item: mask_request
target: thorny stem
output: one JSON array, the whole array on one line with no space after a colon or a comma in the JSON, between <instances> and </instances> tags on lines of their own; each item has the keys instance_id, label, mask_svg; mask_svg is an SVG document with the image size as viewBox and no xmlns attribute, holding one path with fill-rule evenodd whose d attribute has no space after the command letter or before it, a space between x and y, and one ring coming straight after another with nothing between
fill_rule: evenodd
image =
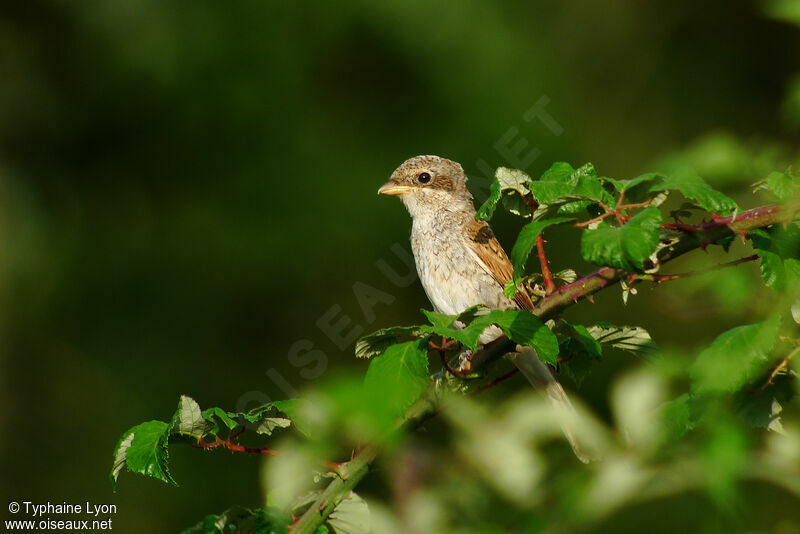
<instances>
[{"instance_id":1,"label":"thorny stem","mask_svg":"<svg viewBox=\"0 0 800 534\"><path fill-rule=\"evenodd\" d=\"M370 464L376 455L376 450L371 447L363 447L350 461L339 464L337 471L337 477L333 479L306 511L290 528L293 534L313 533L328 517L343 499L347 497L352 490L368 472Z\"/></svg>"},{"instance_id":2,"label":"thorny stem","mask_svg":"<svg viewBox=\"0 0 800 534\"><path fill-rule=\"evenodd\" d=\"M537 237L536 244L538 253L538 257L541 265L541 269L544 282L545 290L546 294L549 294L557 290L549 267L544 248L544 241L543 237L540 233Z\"/></svg>"},{"instance_id":3,"label":"thorny stem","mask_svg":"<svg viewBox=\"0 0 800 534\"><path fill-rule=\"evenodd\" d=\"M253 454L266 454L276 456L281 454L279 452L268 448L259 448L247 447L232 441L232 437L226 440L222 440L217 436L215 436L215 441L210 443L206 442L201 438L198 438L197 444L193 444L192 447L209 450L222 447L234 452L243 452Z\"/></svg>"},{"instance_id":4,"label":"thorny stem","mask_svg":"<svg viewBox=\"0 0 800 534\"><path fill-rule=\"evenodd\" d=\"M628 283L640 280L658 283L674 280L718 270L723 268L735 266L740 264L758 260L759 258L758 253L750 256L704 268L682 273L666 274L655 273L649 274L630 273L627 279Z\"/></svg>"},{"instance_id":5,"label":"thorny stem","mask_svg":"<svg viewBox=\"0 0 800 534\"><path fill-rule=\"evenodd\" d=\"M679 240L659 253L659 263L663 264L688 252L718 241L733 234L743 235L752 230L769 226L792 219L800 209L800 201L787 206L769 205L741 212L734 217L715 218L710 222L674 228L686 232ZM292 527L292 534L310 534L325 521L335 508L365 475L376 453L373 448L365 448L352 460L343 464L344 474L333 480L311 506ZM619 281L628 275L627 271L606 266L569 284L559 288L539 301L532 312L542 320L546 320L558 314L565 308ZM431 399L434 395L426 394L407 410L401 428L412 430L438 412L438 403ZM502 337L475 354L469 363L470 371L480 368L514 349L516 345L507 338ZM793 356L800 351L799 347L789 355Z\"/></svg>"},{"instance_id":6,"label":"thorny stem","mask_svg":"<svg viewBox=\"0 0 800 534\"><path fill-rule=\"evenodd\" d=\"M553 280L552 274L549 267L544 248L544 241L543 236L539 234L536 241L536 246L545 288L545 294L553 293L556 289L556 286ZM538 202L531 194L527 197L523 198L530 208L532 221L539 206Z\"/></svg>"},{"instance_id":7,"label":"thorny stem","mask_svg":"<svg viewBox=\"0 0 800 534\"><path fill-rule=\"evenodd\" d=\"M598 205L605 210L604 213L594 218L573 224L577 227L582 228L590 226L603 220L611 216L615 216L620 225L624 224L629 218L624 212L626 210L643 208L653 204L654 198L643 202L628 204L622 204L624 197L624 193L621 192L616 209L611 208L604 203L598 202Z\"/></svg>"}]
</instances>

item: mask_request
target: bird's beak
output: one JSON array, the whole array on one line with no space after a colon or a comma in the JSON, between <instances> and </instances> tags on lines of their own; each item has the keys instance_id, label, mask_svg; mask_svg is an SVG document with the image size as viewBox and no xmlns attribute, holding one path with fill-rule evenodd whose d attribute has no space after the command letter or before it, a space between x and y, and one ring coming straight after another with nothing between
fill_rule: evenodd
<instances>
[{"instance_id":1,"label":"bird's beak","mask_svg":"<svg viewBox=\"0 0 800 534\"><path fill-rule=\"evenodd\" d=\"M378 194L394 196L398 195L402 195L417 189L416 187L404 185L400 185L390 181L381 186L379 190L378 189Z\"/></svg>"}]
</instances>

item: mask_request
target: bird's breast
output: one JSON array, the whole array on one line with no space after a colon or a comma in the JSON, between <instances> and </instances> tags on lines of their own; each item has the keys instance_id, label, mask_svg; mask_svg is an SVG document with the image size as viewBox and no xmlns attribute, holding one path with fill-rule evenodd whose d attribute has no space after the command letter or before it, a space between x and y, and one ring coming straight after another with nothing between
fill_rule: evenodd
<instances>
[{"instance_id":1,"label":"bird's breast","mask_svg":"<svg viewBox=\"0 0 800 534\"><path fill-rule=\"evenodd\" d=\"M464 238L454 225L440 224L418 224L416 220L412 230L411 243L419 278L428 297L436 311L452 315L457 314L476 304L483 304L492 308L507 309L515 305L503 295L503 288L474 258L468 249Z\"/></svg>"}]
</instances>

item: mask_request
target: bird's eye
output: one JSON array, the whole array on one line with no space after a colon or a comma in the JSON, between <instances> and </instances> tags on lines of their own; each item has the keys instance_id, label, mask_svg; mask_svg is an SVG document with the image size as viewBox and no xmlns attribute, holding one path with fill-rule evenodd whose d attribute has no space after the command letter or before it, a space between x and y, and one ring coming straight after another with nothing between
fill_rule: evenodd
<instances>
[{"instance_id":1,"label":"bird's eye","mask_svg":"<svg viewBox=\"0 0 800 534\"><path fill-rule=\"evenodd\" d=\"M430 174L426 172L422 172L424 173L419 174L417 178L417 180L421 183L426 183L430 182L431 178Z\"/></svg>"}]
</instances>

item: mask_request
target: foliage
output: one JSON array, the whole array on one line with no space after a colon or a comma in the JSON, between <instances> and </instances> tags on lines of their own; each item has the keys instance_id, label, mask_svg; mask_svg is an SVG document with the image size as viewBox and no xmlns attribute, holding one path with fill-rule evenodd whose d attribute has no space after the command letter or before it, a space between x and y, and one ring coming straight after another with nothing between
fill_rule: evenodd
<instances>
[{"instance_id":1,"label":"foliage","mask_svg":"<svg viewBox=\"0 0 800 534\"><path fill-rule=\"evenodd\" d=\"M730 197L717 191L695 173L645 174L629 180L601 177L590 162L578 168L559 161L536 179L519 170L500 167L478 218L490 219L500 204L511 214L530 220L522 228L510 255L515 273L505 292L528 291L536 300L534 310L493 310L477 305L455 316L424 310L425 323L384 328L360 338L354 352L370 362L362 383L343 381L322 386L306 400L295 399L267 403L246 412L229 412L219 408L201 409L195 400L183 395L170 422L150 421L125 431L115 451L111 476L114 486L124 469L176 485L167 465L169 444L187 440L200 447L275 455L277 450L240 445L239 435L265 440L278 430L292 427L300 432L269 463L267 479L280 482L310 478L315 469L310 458L357 445L352 459L316 475L316 487L283 495L275 489L265 509L232 508L219 515L211 515L186 532L285 532L295 517L292 532L367 533L379 519L354 489L378 453L393 455L411 430L440 413L453 440L453 452L463 463L465 470L441 471L426 491L439 495L435 507L453 498L442 485L457 484L465 492L451 507L468 513L471 492L486 491L515 510L502 520L517 529L540 529L525 512L533 510L548 524L575 527L607 517L614 510L660 496L703 489L720 510L729 510L738 500L737 484L751 476L800 495L793 471L798 452L790 447L800 439L793 412L796 384L793 356L799 351L800 228L794 220L798 210L797 179L789 172L770 175L755 188L770 192L782 205L742 211ZM642 326L618 326L604 321L576 325L561 314L568 307L619 281L626 300L636 284L646 280L658 282L690 276L662 274L663 264L691 250L716 244L728 254L736 233L756 252L764 285L782 294L781 305L757 324L736 326L718 335L689 365L679 356L660 351ZM568 486L547 487L555 469L543 460L549 439L560 435L558 413L528 394L514 395L489 408L470 397L508 377L496 372L508 367L500 357L521 345L534 348L540 360L581 387L613 348L643 357L644 367L615 381L610 401L615 424L604 423L578 405L575 428L603 459L583 468L562 459L561 466L573 479ZM575 267L562 270L565 283L555 289L548 269L539 276L530 273L527 264L534 246L545 268L541 235L558 224L580 228L580 253L585 261L601 268L580 278ZM750 427L768 430L762 452L752 452ZM452 528L464 528L468 521L461 515L437 509ZM499 329L504 336L483 348L479 341L487 328ZM669 211L673 224L661 213L669 196L681 207ZM703 211L707 220L685 223Z\"/></svg>"}]
</instances>

